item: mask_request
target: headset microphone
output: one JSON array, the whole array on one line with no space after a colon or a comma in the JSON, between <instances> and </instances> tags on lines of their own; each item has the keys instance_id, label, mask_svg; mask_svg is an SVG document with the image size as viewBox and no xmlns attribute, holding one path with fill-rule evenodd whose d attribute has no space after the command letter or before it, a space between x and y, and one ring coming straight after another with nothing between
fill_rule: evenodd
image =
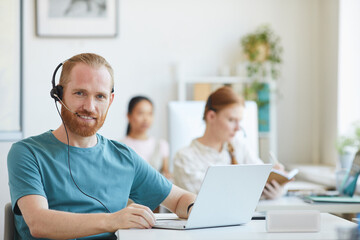
<instances>
[{"instance_id":1,"label":"headset microphone","mask_svg":"<svg viewBox=\"0 0 360 240\"><path fill-rule=\"evenodd\" d=\"M59 98L60 97L56 95L58 94L53 94L55 98L56 97L59 102L69 111L74 114L80 117L80 115L78 113L71 110L64 104L66 103L62 103L64 102Z\"/></svg>"}]
</instances>

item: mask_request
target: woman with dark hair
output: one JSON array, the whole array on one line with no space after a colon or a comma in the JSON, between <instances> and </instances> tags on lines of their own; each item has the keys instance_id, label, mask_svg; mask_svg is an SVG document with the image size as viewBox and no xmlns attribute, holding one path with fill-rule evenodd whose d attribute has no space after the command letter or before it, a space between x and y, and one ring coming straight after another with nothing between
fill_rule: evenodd
<instances>
[{"instance_id":1,"label":"woman with dark hair","mask_svg":"<svg viewBox=\"0 0 360 240\"><path fill-rule=\"evenodd\" d=\"M241 129L239 123L242 118L245 105L244 99L240 97L229 87L223 87L218 89L209 96L205 108L203 118L206 124L206 128L203 136L193 140L189 146L177 152L174 158L174 181L176 185L194 193L198 193L207 169L210 166L218 165L241 164L263 164L263 162L249 149L245 143L238 138L234 138L236 132ZM283 188L275 180L270 183L267 183L263 191L263 197L270 199L276 198L282 194ZM283 171L283 166L279 164L273 167ZM242 185L247 183L238 183Z\"/></svg>"},{"instance_id":2,"label":"woman with dark hair","mask_svg":"<svg viewBox=\"0 0 360 240\"><path fill-rule=\"evenodd\" d=\"M148 131L152 124L153 120L153 105L152 101L148 98L143 96L136 96L131 99L128 106L127 119L128 117L128 125L126 135L126 137L121 141L130 147L146 161L153 167L160 172L167 178L171 178L168 167L169 146L166 140L161 139L157 139L148 135Z\"/></svg>"}]
</instances>

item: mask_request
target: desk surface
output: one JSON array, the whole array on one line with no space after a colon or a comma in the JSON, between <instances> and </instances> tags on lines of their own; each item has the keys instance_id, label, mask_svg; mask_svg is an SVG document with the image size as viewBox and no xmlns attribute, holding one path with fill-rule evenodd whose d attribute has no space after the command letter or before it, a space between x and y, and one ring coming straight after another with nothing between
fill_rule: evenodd
<instances>
[{"instance_id":1,"label":"desk surface","mask_svg":"<svg viewBox=\"0 0 360 240\"><path fill-rule=\"evenodd\" d=\"M205 229L187 230L142 229L118 230L116 234L119 240L135 240L140 239L155 240L160 240L164 239L181 240L221 239L265 239L326 239L328 240L333 239L338 239L337 232L337 227L350 228L356 226L356 224L351 222L327 213L321 213L321 231L314 233L270 233L266 232L266 220L254 220L245 225L232 227L209 228Z\"/></svg>"},{"instance_id":2,"label":"desk surface","mask_svg":"<svg viewBox=\"0 0 360 240\"><path fill-rule=\"evenodd\" d=\"M352 204L338 203L310 203L304 202L301 198L293 196L289 197L285 196L279 199L271 200L261 200L258 204L256 210L258 212L262 212L270 210L319 210L320 212L341 213L355 213L360 212L360 204L350 203Z\"/></svg>"}]
</instances>

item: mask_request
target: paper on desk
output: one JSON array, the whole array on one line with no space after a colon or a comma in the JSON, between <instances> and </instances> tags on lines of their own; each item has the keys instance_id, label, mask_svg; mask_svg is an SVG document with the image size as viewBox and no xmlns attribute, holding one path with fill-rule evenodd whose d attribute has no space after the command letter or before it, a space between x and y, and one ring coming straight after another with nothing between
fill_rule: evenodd
<instances>
[{"instance_id":1,"label":"paper on desk","mask_svg":"<svg viewBox=\"0 0 360 240\"><path fill-rule=\"evenodd\" d=\"M307 196L303 198L305 199L303 200L310 202L323 202L340 203L360 203L360 197L358 196L354 197L342 196Z\"/></svg>"},{"instance_id":2,"label":"paper on desk","mask_svg":"<svg viewBox=\"0 0 360 240\"><path fill-rule=\"evenodd\" d=\"M326 191L325 187L322 185L314 183L304 181L300 181L294 180L296 181L289 182L285 187L286 190L289 191L302 191L315 192L319 192L321 193Z\"/></svg>"}]
</instances>

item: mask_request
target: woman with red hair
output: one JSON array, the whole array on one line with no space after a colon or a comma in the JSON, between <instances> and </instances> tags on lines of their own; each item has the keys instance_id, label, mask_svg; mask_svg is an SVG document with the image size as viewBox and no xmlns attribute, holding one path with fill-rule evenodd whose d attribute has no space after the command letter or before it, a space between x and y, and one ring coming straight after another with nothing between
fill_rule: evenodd
<instances>
[{"instance_id":1,"label":"woman with red hair","mask_svg":"<svg viewBox=\"0 0 360 240\"><path fill-rule=\"evenodd\" d=\"M242 118L245 105L244 99L239 96L229 87L222 87L211 94L208 98L205 108L203 118L206 124L206 128L202 137L193 140L189 146L177 152L174 158L174 181L176 185L194 193L198 193L207 169L210 166L216 165L239 164L264 164L253 152L251 152L244 142L239 139L234 137L237 131L241 129L239 123ZM273 180L271 183L267 183L263 191L263 197L270 199L278 198L284 190L280 184ZM279 164L273 167L283 171L283 166Z\"/></svg>"}]
</instances>

